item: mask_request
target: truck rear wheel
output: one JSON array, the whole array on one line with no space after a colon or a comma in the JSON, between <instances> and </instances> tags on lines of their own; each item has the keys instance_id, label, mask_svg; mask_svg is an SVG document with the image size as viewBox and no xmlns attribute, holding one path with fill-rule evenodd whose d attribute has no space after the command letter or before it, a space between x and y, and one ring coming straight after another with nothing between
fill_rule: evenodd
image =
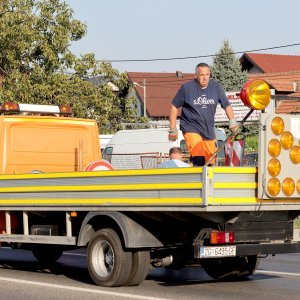
<instances>
[{"instance_id":1,"label":"truck rear wheel","mask_svg":"<svg viewBox=\"0 0 300 300\"><path fill-rule=\"evenodd\" d=\"M139 285L147 276L150 270L150 252L148 251L137 251L132 253L132 270L130 275L128 279L125 283L124 285L131 286Z\"/></svg>"},{"instance_id":2,"label":"truck rear wheel","mask_svg":"<svg viewBox=\"0 0 300 300\"><path fill-rule=\"evenodd\" d=\"M223 258L207 259L202 261L201 264L204 269L210 277L218 280L222 279L229 280L240 280L245 279L250 276L254 273L259 261L258 256L254 255L251 256Z\"/></svg>"},{"instance_id":3,"label":"truck rear wheel","mask_svg":"<svg viewBox=\"0 0 300 300\"><path fill-rule=\"evenodd\" d=\"M132 268L132 252L125 252L123 249L122 244L118 235L113 229L101 229L96 232L89 243L87 253L88 267L89 273L94 282L99 286L112 287L124 285L130 277Z\"/></svg>"}]
</instances>

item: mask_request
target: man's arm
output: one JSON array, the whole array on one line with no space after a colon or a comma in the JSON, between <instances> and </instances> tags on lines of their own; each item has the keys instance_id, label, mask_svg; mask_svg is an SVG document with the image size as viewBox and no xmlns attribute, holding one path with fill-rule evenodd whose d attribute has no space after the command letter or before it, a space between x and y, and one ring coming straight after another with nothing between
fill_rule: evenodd
<instances>
[{"instance_id":1,"label":"man's arm","mask_svg":"<svg viewBox=\"0 0 300 300\"><path fill-rule=\"evenodd\" d=\"M176 124L178 112L178 108L176 107L172 104L171 103L170 115L169 113L170 128L176 128Z\"/></svg>"},{"instance_id":2,"label":"man's arm","mask_svg":"<svg viewBox=\"0 0 300 300\"><path fill-rule=\"evenodd\" d=\"M225 110L226 114L229 120L229 127L231 131L235 131L238 127L238 123L237 122L234 118L234 112L231 105L230 105L225 108Z\"/></svg>"},{"instance_id":3,"label":"man's arm","mask_svg":"<svg viewBox=\"0 0 300 300\"><path fill-rule=\"evenodd\" d=\"M178 112L178 108L171 104L171 107L169 117L170 125L169 136L169 140L172 141L176 141L178 137L178 131L176 127L176 124Z\"/></svg>"}]
</instances>

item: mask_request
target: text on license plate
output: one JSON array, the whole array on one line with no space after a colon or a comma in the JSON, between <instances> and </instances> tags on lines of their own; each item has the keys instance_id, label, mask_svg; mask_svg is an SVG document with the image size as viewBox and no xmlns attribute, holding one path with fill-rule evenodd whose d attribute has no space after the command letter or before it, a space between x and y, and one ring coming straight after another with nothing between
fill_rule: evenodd
<instances>
[{"instance_id":1,"label":"text on license plate","mask_svg":"<svg viewBox=\"0 0 300 300\"><path fill-rule=\"evenodd\" d=\"M229 257L236 256L236 246L220 246L216 247L200 247L200 258L204 258L223 257Z\"/></svg>"}]
</instances>

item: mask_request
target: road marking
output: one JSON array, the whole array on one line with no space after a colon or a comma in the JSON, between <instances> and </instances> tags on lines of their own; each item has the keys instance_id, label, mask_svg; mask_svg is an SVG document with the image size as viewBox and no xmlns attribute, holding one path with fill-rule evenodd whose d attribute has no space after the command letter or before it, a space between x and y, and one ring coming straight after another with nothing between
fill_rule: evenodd
<instances>
[{"instance_id":1,"label":"road marking","mask_svg":"<svg viewBox=\"0 0 300 300\"><path fill-rule=\"evenodd\" d=\"M283 275L298 276L300 276L300 274L298 273L281 272L276 271L260 270L256 270L255 273L266 273L270 274Z\"/></svg>"},{"instance_id":2,"label":"road marking","mask_svg":"<svg viewBox=\"0 0 300 300\"><path fill-rule=\"evenodd\" d=\"M26 284L37 286L47 287L52 288L58 288L66 290L76 291L81 292L85 292L104 295L114 296L118 297L122 297L130 299L155 300L169 300L166 298L162 298L147 296L138 295L130 294L115 292L98 290L94 289L84 288L80 288L72 286L65 286L56 284L52 284L40 282L39 282L17 279L10 278L0 277L0 281L13 282L13 283Z\"/></svg>"}]
</instances>

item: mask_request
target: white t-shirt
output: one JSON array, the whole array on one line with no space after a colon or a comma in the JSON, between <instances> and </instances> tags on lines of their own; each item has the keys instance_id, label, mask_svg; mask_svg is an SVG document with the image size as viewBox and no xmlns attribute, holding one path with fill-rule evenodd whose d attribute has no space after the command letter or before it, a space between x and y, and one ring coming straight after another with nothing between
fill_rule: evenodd
<instances>
[{"instance_id":1,"label":"white t-shirt","mask_svg":"<svg viewBox=\"0 0 300 300\"><path fill-rule=\"evenodd\" d=\"M157 166L157 168L168 168L185 167L191 167L190 165L180 160L176 159L172 159L160 164L160 165Z\"/></svg>"}]
</instances>

